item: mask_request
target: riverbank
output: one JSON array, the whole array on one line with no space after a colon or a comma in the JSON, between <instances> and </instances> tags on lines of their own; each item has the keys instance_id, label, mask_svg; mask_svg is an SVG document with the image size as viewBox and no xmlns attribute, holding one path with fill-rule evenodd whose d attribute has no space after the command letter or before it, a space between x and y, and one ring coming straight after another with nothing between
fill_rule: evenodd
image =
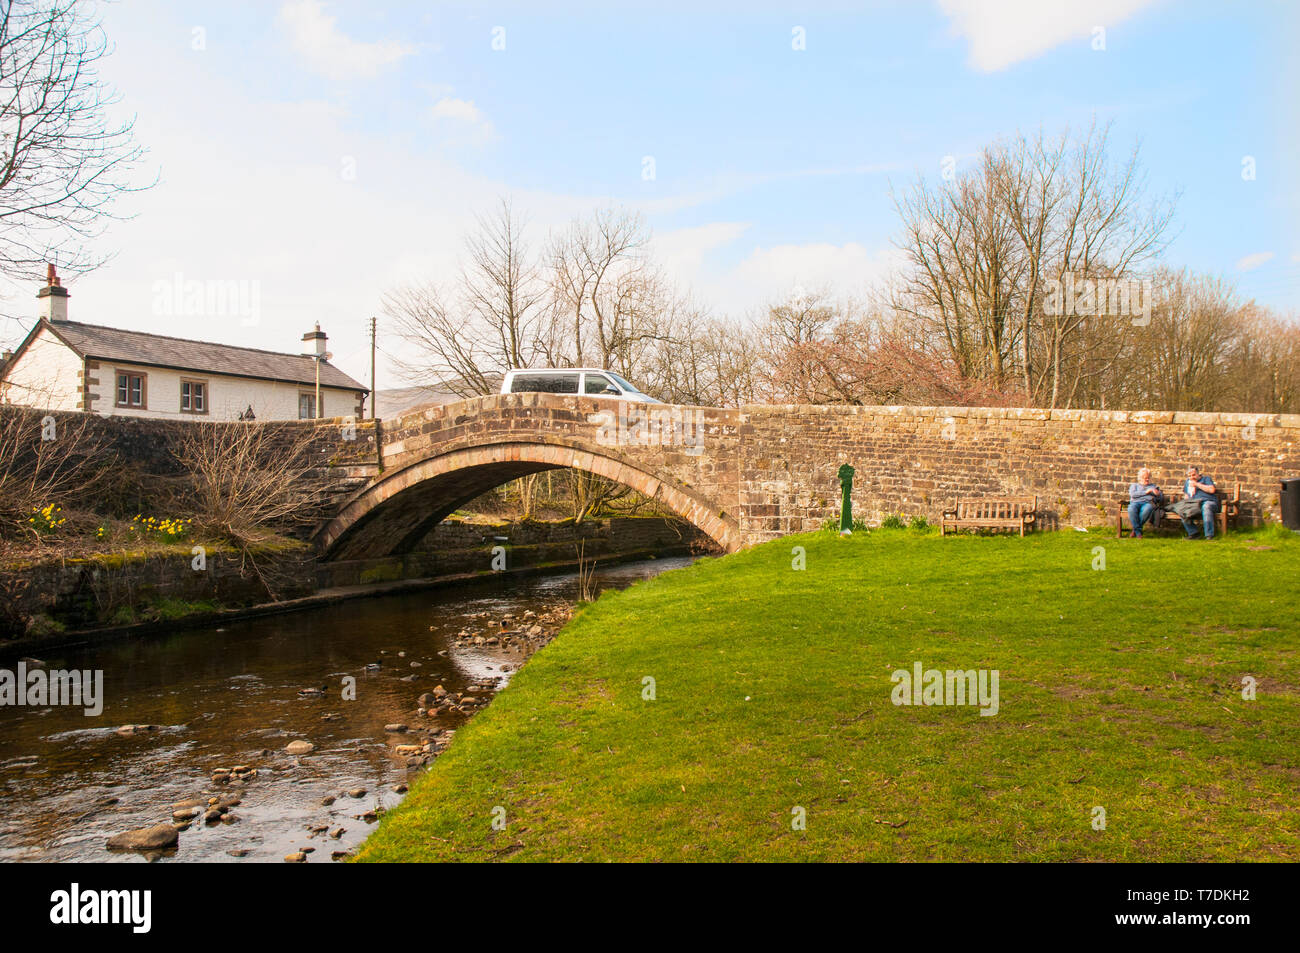
<instances>
[{"instance_id":1,"label":"riverbank","mask_svg":"<svg viewBox=\"0 0 1300 953\"><path fill-rule=\"evenodd\" d=\"M660 576L589 604L470 724L361 847L360 861L521 860L640 860L1231 861L1300 859L1300 819L1293 807L1300 762L1300 603L1293 583L1300 571L1300 539L1275 527L1204 543L1177 539L1117 540L1105 533L1044 533L1025 538L941 538L907 530L880 530L843 539L827 532L795 536ZM901 676L917 667L999 675L996 704L894 704Z\"/></svg>"},{"instance_id":2,"label":"riverbank","mask_svg":"<svg viewBox=\"0 0 1300 953\"><path fill-rule=\"evenodd\" d=\"M378 817L400 800L412 779L564 623L581 589L577 573L539 573L526 578L493 577L474 585L388 592L263 618L238 619L185 631L167 631L42 654L49 670L102 671L102 714L88 717L79 705L0 705L0 861L189 862L284 862L285 857L323 863L358 846ZM597 587L617 587L687 561L669 558L598 568ZM142 852L105 849L110 838L160 825L179 837L175 847Z\"/></svg>"},{"instance_id":3,"label":"riverbank","mask_svg":"<svg viewBox=\"0 0 1300 953\"><path fill-rule=\"evenodd\" d=\"M237 620L293 612L347 600L407 591L469 584L499 576L523 577L574 570L580 561L602 565L686 555L709 549L707 542L695 528L662 517L615 517L583 521L446 521L433 530L424 548L403 556L343 563L320 563L306 543L286 539L246 554L226 545L203 544L202 569L196 569L193 541L141 551L106 552L0 568L0 594L6 614L26 618L26 636L0 641L0 658L157 632L202 627Z\"/></svg>"}]
</instances>

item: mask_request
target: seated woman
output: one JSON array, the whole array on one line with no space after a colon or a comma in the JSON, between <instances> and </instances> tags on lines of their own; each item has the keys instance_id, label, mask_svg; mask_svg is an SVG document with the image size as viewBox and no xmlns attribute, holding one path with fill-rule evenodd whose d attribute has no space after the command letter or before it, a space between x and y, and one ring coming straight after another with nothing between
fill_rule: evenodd
<instances>
[{"instance_id":1,"label":"seated woman","mask_svg":"<svg viewBox=\"0 0 1300 953\"><path fill-rule=\"evenodd\" d=\"M1130 484L1129 490L1130 500L1128 514L1134 538L1143 538L1143 526L1160 512L1163 505L1163 494L1160 488L1151 482L1151 470L1143 466L1137 473L1137 482Z\"/></svg>"}]
</instances>

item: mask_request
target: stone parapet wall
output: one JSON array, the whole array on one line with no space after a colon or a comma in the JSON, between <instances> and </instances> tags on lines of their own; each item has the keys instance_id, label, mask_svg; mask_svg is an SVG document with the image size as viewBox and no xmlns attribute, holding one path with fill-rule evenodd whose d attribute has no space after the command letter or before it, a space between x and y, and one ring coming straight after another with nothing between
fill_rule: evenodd
<instances>
[{"instance_id":1,"label":"stone parapet wall","mask_svg":"<svg viewBox=\"0 0 1300 953\"><path fill-rule=\"evenodd\" d=\"M288 445L304 427L311 429L318 464L308 477L320 495L315 544L329 559L365 559L413 551L439 521L472 498L520 475L573 466L631 486L700 529L726 550L817 527L838 514L838 466L855 466L854 514L871 522L893 512L936 519L958 496L1037 495L1045 527L1096 525L1114 519L1114 507L1142 464L1151 467L1158 483L1175 491L1189 462L1197 464L1226 490L1241 482L1244 516L1252 522L1278 518L1280 480L1300 474L1300 416L1241 414L935 407L757 405L728 409L635 405L607 398L530 394L496 395L417 409L391 421L315 421L266 424ZM151 473L176 473L175 429L196 424L123 418L95 419L94 426L111 429L115 454ZM647 413L659 422L642 430Z\"/></svg>"},{"instance_id":2,"label":"stone parapet wall","mask_svg":"<svg viewBox=\"0 0 1300 953\"><path fill-rule=\"evenodd\" d=\"M739 511L741 527L750 542L812 529L838 512L837 466L847 461L856 468L853 495L855 515L873 521L891 513L936 517L959 496L1038 495L1046 526L1093 525L1114 520L1115 500L1125 495L1140 466L1150 466L1158 483L1176 492L1188 464L1195 463L1229 493L1234 482L1242 483L1243 514L1250 520L1276 519L1281 478L1300 475L1300 415L1282 415L935 407L747 406L740 410L741 497Z\"/></svg>"}]
</instances>

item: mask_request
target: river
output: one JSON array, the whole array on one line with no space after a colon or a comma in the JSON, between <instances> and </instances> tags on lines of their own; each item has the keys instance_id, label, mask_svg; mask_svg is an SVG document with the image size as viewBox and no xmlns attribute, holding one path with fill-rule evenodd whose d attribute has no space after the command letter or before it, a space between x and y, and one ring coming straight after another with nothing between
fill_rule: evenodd
<instances>
[{"instance_id":1,"label":"river","mask_svg":"<svg viewBox=\"0 0 1300 953\"><path fill-rule=\"evenodd\" d=\"M50 668L104 671L104 711L97 718L71 707L0 707L0 861L276 862L303 850L309 862L325 862L365 840L376 813L393 806L419 770L395 753L396 745L425 742L419 730L433 723L416 712L417 698L440 684L452 695L476 689L480 698L502 688L524 657L516 651L457 637L461 631L481 632L504 617L571 605L579 593L576 574L490 580L472 585L371 597L274 616L52 652L42 658ZM177 849L148 855L107 850L108 837L135 828L172 822L174 804L234 796L241 802L225 811L236 820L205 825L202 815L181 834ZM598 588L617 588L691 562L691 558L664 558L597 569ZM214 771L239 765L257 769L244 783L213 782ZM450 711L435 718L438 728L455 730L469 715ZM297 757L284 752L289 741L310 741L315 750ZM355 678L355 700L343 700L347 676ZM398 723L417 730L403 734L385 730ZM132 733L118 731L125 725L152 726Z\"/></svg>"}]
</instances>

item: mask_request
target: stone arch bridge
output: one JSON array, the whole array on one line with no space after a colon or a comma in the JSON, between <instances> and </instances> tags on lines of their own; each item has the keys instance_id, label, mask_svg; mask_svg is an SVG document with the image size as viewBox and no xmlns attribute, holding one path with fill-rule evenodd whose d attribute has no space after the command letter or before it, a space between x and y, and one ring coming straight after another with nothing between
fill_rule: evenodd
<instances>
[{"instance_id":1,"label":"stone arch bridge","mask_svg":"<svg viewBox=\"0 0 1300 953\"><path fill-rule=\"evenodd\" d=\"M1113 520L1114 503L1141 464L1152 467L1159 482L1172 485L1193 460L1222 484L1240 480L1247 516L1276 515L1280 478L1300 474L1300 416L1023 409L764 405L725 409L633 404L608 398L527 394L488 396L414 410L396 419L357 423L347 442L350 465L333 467L339 485L312 539L327 560L367 559L409 552L443 518L483 492L520 476L570 466L629 485L698 527L726 551L821 525L838 514L837 468L846 461L857 469L853 493L855 514L872 520L889 513L935 517L955 496L1038 495L1046 525L1090 525Z\"/></svg>"}]
</instances>

